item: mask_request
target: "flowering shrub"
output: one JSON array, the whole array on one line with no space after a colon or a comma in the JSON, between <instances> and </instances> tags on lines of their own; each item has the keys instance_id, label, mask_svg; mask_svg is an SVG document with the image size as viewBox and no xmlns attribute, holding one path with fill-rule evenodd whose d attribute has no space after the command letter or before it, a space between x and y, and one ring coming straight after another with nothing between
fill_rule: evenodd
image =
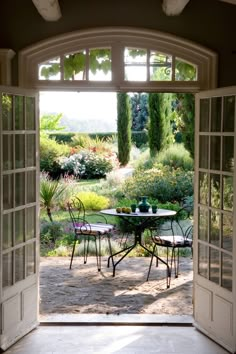
<instances>
[{"instance_id":1,"label":"flowering shrub","mask_svg":"<svg viewBox=\"0 0 236 354\"><path fill-rule=\"evenodd\" d=\"M79 192L77 195L78 197L83 203L85 210L92 210L97 211L108 208L109 204L109 199L103 196L99 195L94 192ZM76 195L74 199L72 198L76 206Z\"/></svg>"},{"instance_id":2,"label":"flowering shrub","mask_svg":"<svg viewBox=\"0 0 236 354\"><path fill-rule=\"evenodd\" d=\"M133 177L128 178L125 182L123 186L123 193L127 198L136 199L142 195L145 195L151 198L156 199L161 203L181 201L184 198L188 196L193 195L193 171L185 171L179 168L173 169L167 166L163 166L160 168L154 168L136 173Z\"/></svg>"},{"instance_id":3,"label":"flowering shrub","mask_svg":"<svg viewBox=\"0 0 236 354\"><path fill-rule=\"evenodd\" d=\"M116 164L116 155L112 152L102 155L98 154L93 151L82 150L78 153L74 154L69 157L65 157L61 159L60 163L63 170L69 174L73 174L78 177L83 178L98 178L105 177L107 173L111 171Z\"/></svg>"}]
</instances>

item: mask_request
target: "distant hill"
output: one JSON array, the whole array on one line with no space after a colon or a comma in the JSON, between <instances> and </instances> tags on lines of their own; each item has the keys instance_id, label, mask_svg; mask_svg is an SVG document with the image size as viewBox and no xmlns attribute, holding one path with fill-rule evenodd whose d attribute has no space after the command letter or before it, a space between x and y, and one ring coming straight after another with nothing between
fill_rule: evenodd
<instances>
[{"instance_id":1,"label":"distant hill","mask_svg":"<svg viewBox=\"0 0 236 354\"><path fill-rule=\"evenodd\" d=\"M97 118L84 120L76 118L77 117L68 117L64 114L61 120L61 124L64 128L65 126L65 131L72 132L90 133L103 132L115 132L117 131L117 127L116 122L113 121L115 120L104 120Z\"/></svg>"}]
</instances>

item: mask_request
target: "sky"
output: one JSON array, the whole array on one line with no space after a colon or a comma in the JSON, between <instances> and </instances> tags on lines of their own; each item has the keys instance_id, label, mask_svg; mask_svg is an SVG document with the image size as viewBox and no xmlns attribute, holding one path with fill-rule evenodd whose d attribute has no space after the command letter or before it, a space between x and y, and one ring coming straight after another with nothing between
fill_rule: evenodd
<instances>
[{"instance_id":1,"label":"sky","mask_svg":"<svg viewBox=\"0 0 236 354\"><path fill-rule=\"evenodd\" d=\"M40 108L40 116L49 113L61 113L69 117L78 117L78 119L89 120L96 119L101 120L114 119L115 122L117 118L116 97L116 93L111 92L107 93L95 92L40 92L40 98L39 102Z\"/></svg>"}]
</instances>

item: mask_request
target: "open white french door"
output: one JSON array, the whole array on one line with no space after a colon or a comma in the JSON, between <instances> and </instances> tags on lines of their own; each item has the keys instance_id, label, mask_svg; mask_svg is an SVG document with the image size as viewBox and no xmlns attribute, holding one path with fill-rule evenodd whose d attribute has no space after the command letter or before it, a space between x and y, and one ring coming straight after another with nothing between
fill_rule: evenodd
<instances>
[{"instance_id":1,"label":"open white french door","mask_svg":"<svg viewBox=\"0 0 236 354\"><path fill-rule=\"evenodd\" d=\"M194 235L194 319L196 327L227 349L232 353L236 353L236 199L234 193L236 189L236 173L234 163L236 152L236 87L229 87L206 92L202 92L196 95L196 103L195 166L195 202Z\"/></svg>"},{"instance_id":2,"label":"open white french door","mask_svg":"<svg viewBox=\"0 0 236 354\"><path fill-rule=\"evenodd\" d=\"M0 86L0 195L0 298L0 348L5 350L12 344L35 327L38 323L38 256L39 252L38 233L38 182L39 178L38 145L38 94L32 91L17 88Z\"/></svg>"}]
</instances>

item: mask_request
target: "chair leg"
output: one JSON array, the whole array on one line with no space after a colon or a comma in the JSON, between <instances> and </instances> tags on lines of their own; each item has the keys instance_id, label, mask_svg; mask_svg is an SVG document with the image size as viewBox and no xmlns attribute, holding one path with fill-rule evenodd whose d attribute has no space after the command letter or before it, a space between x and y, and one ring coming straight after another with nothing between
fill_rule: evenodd
<instances>
[{"instance_id":1,"label":"chair leg","mask_svg":"<svg viewBox=\"0 0 236 354\"><path fill-rule=\"evenodd\" d=\"M69 269L73 268L72 267L72 264L75 250L75 246L76 246L77 239L75 238L73 246L71 258L70 263L70 265Z\"/></svg>"},{"instance_id":2,"label":"chair leg","mask_svg":"<svg viewBox=\"0 0 236 354\"><path fill-rule=\"evenodd\" d=\"M150 263L147 277L147 282L149 279L149 277L152 265L154 255L156 247L156 243L153 248L153 253L152 251L151 259Z\"/></svg>"},{"instance_id":3,"label":"chair leg","mask_svg":"<svg viewBox=\"0 0 236 354\"><path fill-rule=\"evenodd\" d=\"M88 255L89 251L89 244L90 240L89 236L86 237L85 235L84 242L84 264L88 263L87 262ZM86 248L86 244L87 242L87 246Z\"/></svg>"},{"instance_id":4,"label":"chair leg","mask_svg":"<svg viewBox=\"0 0 236 354\"><path fill-rule=\"evenodd\" d=\"M108 235L108 243L110 255L109 258L111 257L113 269L114 271L114 261L112 251L111 242L110 235Z\"/></svg>"}]
</instances>

